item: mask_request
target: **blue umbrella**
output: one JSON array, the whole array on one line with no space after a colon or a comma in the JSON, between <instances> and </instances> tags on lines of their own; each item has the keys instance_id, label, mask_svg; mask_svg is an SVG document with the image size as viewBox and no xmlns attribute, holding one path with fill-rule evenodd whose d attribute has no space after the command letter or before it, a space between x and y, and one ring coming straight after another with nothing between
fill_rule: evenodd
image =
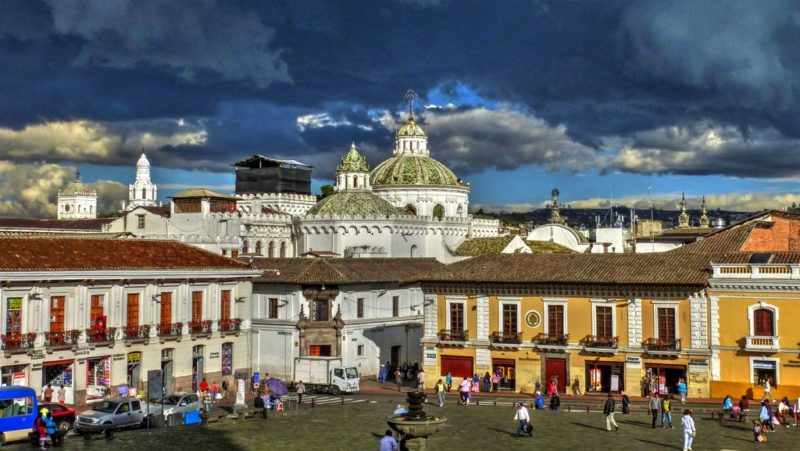
<instances>
[{"instance_id":1,"label":"blue umbrella","mask_svg":"<svg viewBox=\"0 0 800 451\"><path fill-rule=\"evenodd\" d=\"M271 378L266 381L266 384L270 391L273 395L282 396L288 394L288 390L286 386L280 379Z\"/></svg>"}]
</instances>

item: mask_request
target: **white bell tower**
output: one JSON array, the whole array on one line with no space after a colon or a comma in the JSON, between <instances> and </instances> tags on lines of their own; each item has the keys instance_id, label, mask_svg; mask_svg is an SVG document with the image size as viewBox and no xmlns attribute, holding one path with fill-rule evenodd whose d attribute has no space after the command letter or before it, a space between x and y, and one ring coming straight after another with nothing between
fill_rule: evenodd
<instances>
[{"instance_id":1,"label":"white bell tower","mask_svg":"<svg viewBox=\"0 0 800 451\"><path fill-rule=\"evenodd\" d=\"M129 201L126 209L131 210L140 206L158 206L161 204L157 200L157 188L155 184L151 182L150 175L150 164L145 154L143 152L137 163L136 170L136 179L134 184L129 185Z\"/></svg>"},{"instance_id":2,"label":"white bell tower","mask_svg":"<svg viewBox=\"0 0 800 451\"><path fill-rule=\"evenodd\" d=\"M78 172L74 181L69 183L65 189L58 192L57 199L57 219L92 219L97 217L97 195L96 191L92 190L87 186L83 184L80 178L80 172Z\"/></svg>"}]
</instances>

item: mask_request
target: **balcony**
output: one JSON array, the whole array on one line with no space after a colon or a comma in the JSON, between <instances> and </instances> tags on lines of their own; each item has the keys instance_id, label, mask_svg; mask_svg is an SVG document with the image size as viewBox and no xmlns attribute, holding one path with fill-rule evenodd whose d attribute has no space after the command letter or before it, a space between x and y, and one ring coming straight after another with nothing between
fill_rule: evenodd
<instances>
[{"instance_id":1,"label":"balcony","mask_svg":"<svg viewBox=\"0 0 800 451\"><path fill-rule=\"evenodd\" d=\"M745 351L764 352L777 352L779 348L779 340L777 336L745 336Z\"/></svg>"},{"instance_id":2,"label":"balcony","mask_svg":"<svg viewBox=\"0 0 800 451\"><path fill-rule=\"evenodd\" d=\"M519 348L521 345L521 332L495 332L490 335L491 346L495 348Z\"/></svg>"},{"instance_id":3,"label":"balcony","mask_svg":"<svg viewBox=\"0 0 800 451\"><path fill-rule=\"evenodd\" d=\"M161 342L168 340L176 340L180 341L182 335L183 329L183 325L180 321L176 323L170 323L160 324L156 326L158 335Z\"/></svg>"},{"instance_id":4,"label":"balcony","mask_svg":"<svg viewBox=\"0 0 800 451\"><path fill-rule=\"evenodd\" d=\"M233 319L222 319L218 321L218 326L221 336L232 335L238 336L240 332L241 319L235 318Z\"/></svg>"},{"instance_id":5,"label":"balcony","mask_svg":"<svg viewBox=\"0 0 800 451\"><path fill-rule=\"evenodd\" d=\"M567 349L568 345L569 334L555 334L539 333L532 341L535 346L541 350L558 351L564 351Z\"/></svg>"},{"instance_id":6,"label":"balcony","mask_svg":"<svg viewBox=\"0 0 800 451\"><path fill-rule=\"evenodd\" d=\"M94 345L107 346L111 347L114 344L116 336L116 328L112 327L108 328L96 328L86 329L86 342Z\"/></svg>"},{"instance_id":7,"label":"balcony","mask_svg":"<svg viewBox=\"0 0 800 451\"><path fill-rule=\"evenodd\" d=\"M78 344L78 339L80 335L80 330L69 330L67 331L63 331L45 332L45 346L50 351L64 349L69 349Z\"/></svg>"},{"instance_id":8,"label":"balcony","mask_svg":"<svg viewBox=\"0 0 800 451\"><path fill-rule=\"evenodd\" d=\"M468 334L468 330L440 330L439 339L440 345L449 346L456 346L463 347L466 343Z\"/></svg>"},{"instance_id":9,"label":"balcony","mask_svg":"<svg viewBox=\"0 0 800 451\"><path fill-rule=\"evenodd\" d=\"M191 321L189 325L191 334L193 339L197 338L202 337L210 338L211 334L211 325L212 321L208 320L203 321Z\"/></svg>"},{"instance_id":10,"label":"balcony","mask_svg":"<svg viewBox=\"0 0 800 451\"><path fill-rule=\"evenodd\" d=\"M37 333L15 333L1 336L2 340L2 349L5 355L26 353L34 348Z\"/></svg>"},{"instance_id":11,"label":"balcony","mask_svg":"<svg viewBox=\"0 0 800 451\"><path fill-rule=\"evenodd\" d=\"M676 356L680 354L681 348L680 339L669 340L657 338L649 338L642 343L645 353L656 356Z\"/></svg>"},{"instance_id":12,"label":"balcony","mask_svg":"<svg viewBox=\"0 0 800 451\"><path fill-rule=\"evenodd\" d=\"M616 353L618 346L618 337L599 336L593 335L588 335L579 341L585 352L596 353Z\"/></svg>"},{"instance_id":13,"label":"balcony","mask_svg":"<svg viewBox=\"0 0 800 451\"><path fill-rule=\"evenodd\" d=\"M123 329L123 333L125 342L129 345L135 343L146 343L149 339L150 325L132 325L130 326L125 326Z\"/></svg>"}]
</instances>

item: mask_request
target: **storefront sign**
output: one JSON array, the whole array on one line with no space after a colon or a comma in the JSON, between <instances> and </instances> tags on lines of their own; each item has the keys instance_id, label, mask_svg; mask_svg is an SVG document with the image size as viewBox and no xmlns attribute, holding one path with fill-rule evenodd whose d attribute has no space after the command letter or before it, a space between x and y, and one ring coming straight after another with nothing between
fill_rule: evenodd
<instances>
[{"instance_id":1,"label":"storefront sign","mask_svg":"<svg viewBox=\"0 0 800 451\"><path fill-rule=\"evenodd\" d=\"M24 372L18 372L13 374L12 385L17 386L25 386L26 384L26 376Z\"/></svg>"},{"instance_id":2,"label":"storefront sign","mask_svg":"<svg viewBox=\"0 0 800 451\"><path fill-rule=\"evenodd\" d=\"M786 367L800 367L800 360L787 360L789 361L785 364L783 365Z\"/></svg>"},{"instance_id":3,"label":"storefront sign","mask_svg":"<svg viewBox=\"0 0 800 451\"><path fill-rule=\"evenodd\" d=\"M88 348L79 348L74 351L74 355L76 356L81 355L86 355L90 354L90 349Z\"/></svg>"},{"instance_id":4,"label":"storefront sign","mask_svg":"<svg viewBox=\"0 0 800 451\"><path fill-rule=\"evenodd\" d=\"M41 350L36 350L38 351L32 351L30 355L31 360L42 360L46 358L45 352Z\"/></svg>"},{"instance_id":5,"label":"storefront sign","mask_svg":"<svg viewBox=\"0 0 800 451\"><path fill-rule=\"evenodd\" d=\"M40 370L42 369L42 365L41 363L37 363L32 365L32 370Z\"/></svg>"},{"instance_id":6,"label":"storefront sign","mask_svg":"<svg viewBox=\"0 0 800 451\"><path fill-rule=\"evenodd\" d=\"M642 364L642 362L641 358L637 357L627 357L626 360L626 366L629 368L641 368Z\"/></svg>"},{"instance_id":7,"label":"storefront sign","mask_svg":"<svg viewBox=\"0 0 800 451\"><path fill-rule=\"evenodd\" d=\"M125 354L117 354L113 355L113 360L116 361L122 360L126 360L126 358Z\"/></svg>"},{"instance_id":8,"label":"storefront sign","mask_svg":"<svg viewBox=\"0 0 800 451\"><path fill-rule=\"evenodd\" d=\"M81 365L85 364L86 360L85 358L83 359L79 359L77 360L77 364Z\"/></svg>"},{"instance_id":9,"label":"storefront sign","mask_svg":"<svg viewBox=\"0 0 800 451\"><path fill-rule=\"evenodd\" d=\"M130 364L136 363L140 363L141 359L141 352L132 352L127 354L127 362ZM115 356L115 360L117 360L116 358Z\"/></svg>"},{"instance_id":10,"label":"storefront sign","mask_svg":"<svg viewBox=\"0 0 800 451\"><path fill-rule=\"evenodd\" d=\"M704 359L690 359L688 369L690 373L704 373L708 372L708 361Z\"/></svg>"},{"instance_id":11,"label":"storefront sign","mask_svg":"<svg viewBox=\"0 0 800 451\"><path fill-rule=\"evenodd\" d=\"M220 353L218 352L210 352L209 354L209 358L211 359L215 359L220 358Z\"/></svg>"},{"instance_id":12,"label":"storefront sign","mask_svg":"<svg viewBox=\"0 0 800 451\"><path fill-rule=\"evenodd\" d=\"M430 354L426 354L426 358L431 359L436 359L436 354L434 353Z\"/></svg>"}]
</instances>

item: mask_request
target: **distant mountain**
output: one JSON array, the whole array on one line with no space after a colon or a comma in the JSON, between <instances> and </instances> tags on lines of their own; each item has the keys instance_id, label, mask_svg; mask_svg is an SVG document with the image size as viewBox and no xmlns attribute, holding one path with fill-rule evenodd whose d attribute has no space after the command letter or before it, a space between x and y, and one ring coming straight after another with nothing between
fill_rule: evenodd
<instances>
[{"instance_id":1,"label":"distant mountain","mask_svg":"<svg viewBox=\"0 0 800 451\"><path fill-rule=\"evenodd\" d=\"M629 207L623 206L613 207L614 218L611 218L611 209L581 209L565 206L560 209L561 217L566 217L568 225L577 228L594 228L598 221L605 226L610 226L617 220L621 220L626 227L630 226L631 215ZM550 214L550 210L545 208L522 213L511 212L489 213L479 210L472 214L477 218L490 218L499 219L504 225L518 225L531 222L535 225L547 224ZM726 225L733 223L753 214L753 212L729 211L716 209L708 211L709 219L722 218ZM667 210L655 209L652 213L652 218L663 222L665 228L674 227L678 222L679 210ZM691 225L697 226L701 212L698 208L686 210L690 217ZM641 220L651 220L651 210L636 210L635 214Z\"/></svg>"}]
</instances>

